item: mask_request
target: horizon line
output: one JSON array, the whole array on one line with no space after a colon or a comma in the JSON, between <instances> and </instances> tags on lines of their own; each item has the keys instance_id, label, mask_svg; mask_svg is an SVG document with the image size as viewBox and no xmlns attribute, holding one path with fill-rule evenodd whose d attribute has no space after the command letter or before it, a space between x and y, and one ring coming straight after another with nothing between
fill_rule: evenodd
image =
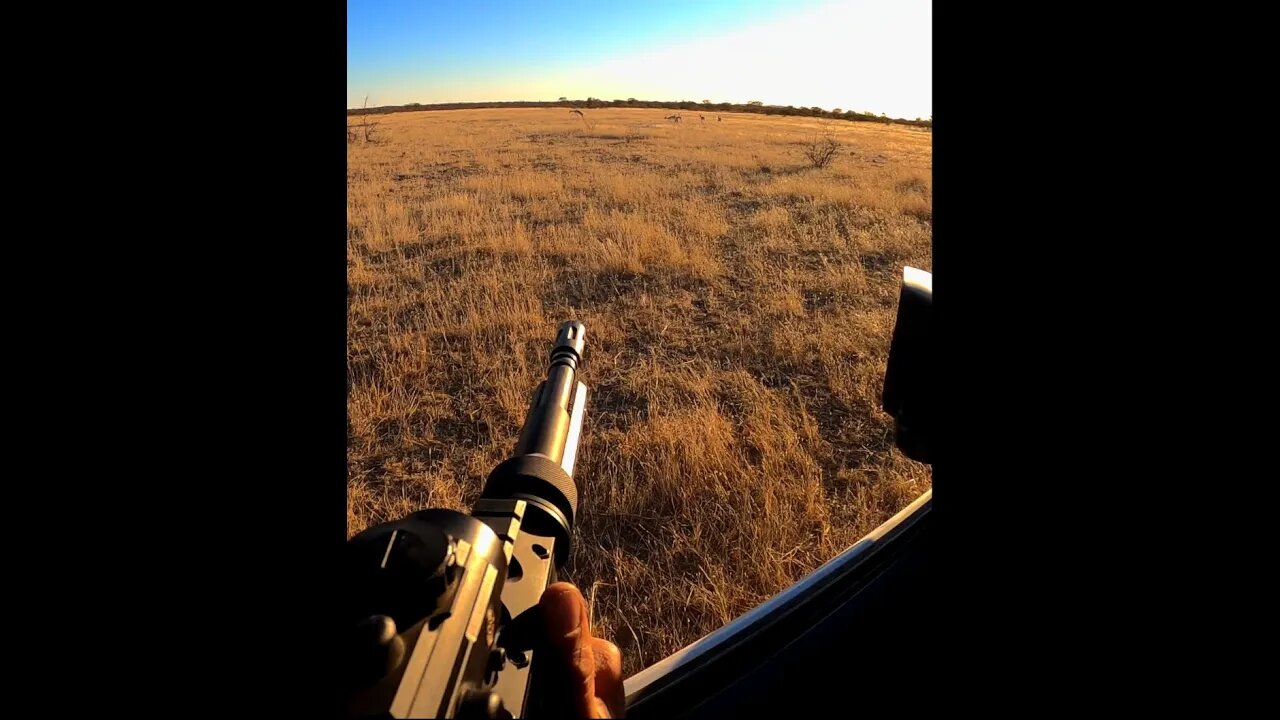
<instances>
[{"instance_id":1,"label":"horizon line","mask_svg":"<svg viewBox=\"0 0 1280 720\"><path fill-rule=\"evenodd\" d=\"M826 109L816 105L780 105L755 101L735 102L725 101L706 103L690 100L650 100L639 98L618 98L607 100L592 96L584 99L544 100L509 100L447 101L427 103L417 102L366 107L360 106L346 108L347 111L371 111L389 108L403 108L412 107L427 108L444 105L484 105L500 103L531 103L554 104L585 103L589 100L605 103L623 102L652 103L690 103L696 105L717 105L726 104L736 106L749 106L750 102L761 102L758 107L769 108L780 108L811 109L816 107L825 112L833 112L837 108ZM928 121L933 117L913 119L908 118L893 118L884 113L876 113L872 111L862 111L849 108L839 108L843 113L852 112L859 115L900 120L905 122Z\"/></svg>"}]
</instances>

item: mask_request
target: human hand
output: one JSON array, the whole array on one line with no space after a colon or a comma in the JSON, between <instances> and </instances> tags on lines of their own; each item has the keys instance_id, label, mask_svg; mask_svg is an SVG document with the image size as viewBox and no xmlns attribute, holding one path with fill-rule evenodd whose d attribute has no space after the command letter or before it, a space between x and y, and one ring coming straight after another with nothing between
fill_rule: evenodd
<instances>
[{"instance_id":1,"label":"human hand","mask_svg":"<svg viewBox=\"0 0 1280 720\"><path fill-rule=\"evenodd\" d=\"M539 672L548 671L542 695L553 716L574 716L588 718L621 718L625 710L621 655L619 649L610 641L592 636L587 603L578 589L568 582L557 582L547 588L539 603L545 626L545 651L551 654L552 663L542 665Z\"/></svg>"}]
</instances>

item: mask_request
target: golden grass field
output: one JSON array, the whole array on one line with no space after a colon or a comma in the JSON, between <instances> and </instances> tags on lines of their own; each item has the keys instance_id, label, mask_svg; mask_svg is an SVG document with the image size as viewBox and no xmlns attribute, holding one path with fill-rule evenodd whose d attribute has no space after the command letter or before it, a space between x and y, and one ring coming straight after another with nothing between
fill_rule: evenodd
<instances>
[{"instance_id":1,"label":"golden grass field","mask_svg":"<svg viewBox=\"0 0 1280 720\"><path fill-rule=\"evenodd\" d=\"M931 269L931 133L903 126L743 114L683 113L684 123L664 121L671 109L588 109L584 120L564 109L536 108L397 113L376 117L378 143L351 143L348 152L348 534L429 506L469 510L491 468L510 454L560 321L577 318L588 328L583 379L592 390L575 475L580 491L575 543L563 576L590 597L598 633L619 644L628 676L713 630L816 568L924 492L932 483L928 467L904 458L892 445L892 421L878 405L903 265ZM826 169L808 168L803 145L828 132L841 143L841 152Z\"/></svg>"}]
</instances>

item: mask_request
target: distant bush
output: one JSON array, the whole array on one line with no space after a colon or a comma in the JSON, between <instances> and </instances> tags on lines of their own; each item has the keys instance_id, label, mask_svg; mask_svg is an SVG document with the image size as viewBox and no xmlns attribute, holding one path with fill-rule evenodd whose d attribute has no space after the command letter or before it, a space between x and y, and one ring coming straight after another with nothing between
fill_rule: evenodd
<instances>
[{"instance_id":1,"label":"distant bush","mask_svg":"<svg viewBox=\"0 0 1280 720\"><path fill-rule=\"evenodd\" d=\"M347 143L352 144L362 139L367 143L376 143L375 133L380 123L379 121L371 121L368 115L367 100L367 95L361 110L365 111L360 114L360 121L357 125L348 124L346 129L347 131ZM353 113L349 112L349 116Z\"/></svg>"},{"instance_id":2,"label":"distant bush","mask_svg":"<svg viewBox=\"0 0 1280 720\"><path fill-rule=\"evenodd\" d=\"M839 144L833 137L825 136L812 140L804 149L804 153L814 168L823 168L830 164L839 151Z\"/></svg>"}]
</instances>

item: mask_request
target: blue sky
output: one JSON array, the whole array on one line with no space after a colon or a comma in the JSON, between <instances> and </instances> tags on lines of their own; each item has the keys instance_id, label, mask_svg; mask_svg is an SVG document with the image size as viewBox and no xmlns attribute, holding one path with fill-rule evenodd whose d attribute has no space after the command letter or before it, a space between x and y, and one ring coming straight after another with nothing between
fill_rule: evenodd
<instances>
[{"instance_id":1,"label":"blue sky","mask_svg":"<svg viewBox=\"0 0 1280 720\"><path fill-rule=\"evenodd\" d=\"M761 100L768 104L837 107L910 118L931 116L932 0L737 0L614 2L529 2L348 0L348 107L359 107L367 93L370 105L497 100L556 100L559 96L731 102Z\"/></svg>"}]
</instances>

